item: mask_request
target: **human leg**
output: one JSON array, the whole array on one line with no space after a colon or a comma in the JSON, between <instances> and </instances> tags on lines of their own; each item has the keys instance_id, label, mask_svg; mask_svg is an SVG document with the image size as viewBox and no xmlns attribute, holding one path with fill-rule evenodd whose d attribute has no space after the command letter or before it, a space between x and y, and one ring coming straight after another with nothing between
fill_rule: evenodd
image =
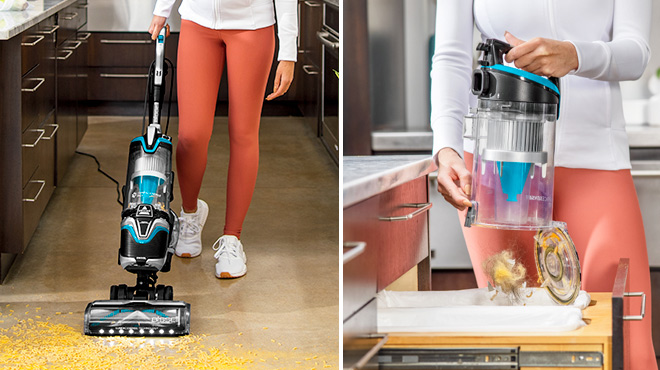
<instances>
[{"instance_id":1,"label":"human leg","mask_svg":"<svg viewBox=\"0 0 660 370\"><path fill-rule=\"evenodd\" d=\"M629 170L611 171L559 168L555 168L554 219L567 223L568 231L576 246L581 263L582 275L582 288L587 291L596 292L611 292L619 258L630 258L630 266L628 278L630 291L644 291L647 299L646 316L642 321L627 321L624 325L629 326L630 334L624 343L625 369L657 369L651 331L651 297L650 274L643 223L635 188ZM626 315L637 314L629 311L630 304L626 304Z\"/></svg>"},{"instance_id":2,"label":"human leg","mask_svg":"<svg viewBox=\"0 0 660 370\"><path fill-rule=\"evenodd\" d=\"M212 132L217 94L224 65L225 55L225 45L219 37L217 31L203 27L191 21L183 20L180 33L178 53L177 71L179 119L179 130L176 154L177 170L178 179L181 190L183 209L187 211L196 211L198 196L207 162L208 145Z\"/></svg>"},{"instance_id":3,"label":"human leg","mask_svg":"<svg viewBox=\"0 0 660 370\"><path fill-rule=\"evenodd\" d=\"M198 196L206 166L208 145L212 132L216 98L224 63L225 54L224 45L219 38L216 31L198 25L190 21L184 20L181 26L178 53L178 68L179 130L176 156L178 180L180 185L182 200L182 211L180 215L180 236L175 251L178 257L196 257L202 252L201 232L208 215L208 206Z\"/></svg>"},{"instance_id":4,"label":"human leg","mask_svg":"<svg viewBox=\"0 0 660 370\"><path fill-rule=\"evenodd\" d=\"M250 204L257 177L259 158L259 124L266 86L274 54L275 43L273 26L260 29L246 31L240 30L223 31L223 36L227 45L227 76L229 88L229 122L230 156L227 186L227 203L224 234L240 237L243 222Z\"/></svg>"}]
</instances>

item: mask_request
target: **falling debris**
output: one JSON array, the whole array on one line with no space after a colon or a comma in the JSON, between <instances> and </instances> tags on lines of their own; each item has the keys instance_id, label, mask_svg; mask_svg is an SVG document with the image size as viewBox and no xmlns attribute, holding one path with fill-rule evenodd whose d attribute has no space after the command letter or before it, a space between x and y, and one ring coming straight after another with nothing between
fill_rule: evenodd
<instances>
[{"instance_id":1,"label":"falling debris","mask_svg":"<svg viewBox=\"0 0 660 370\"><path fill-rule=\"evenodd\" d=\"M522 291L525 286L526 269L522 264L515 260L511 251L506 250L491 256L483 262L483 267L484 271L492 283L496 291L494 296L500 291L505 294L513 304L518 304L522 302Z\"/></svg>"}]
</instances>

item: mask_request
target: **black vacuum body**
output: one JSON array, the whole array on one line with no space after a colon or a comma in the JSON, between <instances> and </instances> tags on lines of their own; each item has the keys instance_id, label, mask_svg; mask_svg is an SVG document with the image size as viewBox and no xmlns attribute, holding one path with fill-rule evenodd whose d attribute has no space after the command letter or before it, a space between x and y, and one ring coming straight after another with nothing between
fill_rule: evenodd
<instances>
[{"instance_id":1,"label":"black vacuum body","mask_svg":"<svg viewBox=\"0 0 660 370\"><path fill-rule=\"evenodd\" d=\"M169 208L173 197L174 173L172 169L172 139L161 131L160 119L165 87L164 77L167 73L167 66L164 62L165 29L163 28L156 43L156 60L150 71L148 91L149 101L144 103L149 106L150 124L143 130L143 134L130 142L126 184L123 188L123 201L118 262L125 270L138 275L135 287L124 284L113 285L110 290L110 300L92 302L86 307L84 329L86 335L162 336L188 335L190 326L190 305L182 301L173 301L173 287L157 284L157 273L170 271L172 257L178 238L179 221L177 215Z\"/></svg>"}]
</instances>

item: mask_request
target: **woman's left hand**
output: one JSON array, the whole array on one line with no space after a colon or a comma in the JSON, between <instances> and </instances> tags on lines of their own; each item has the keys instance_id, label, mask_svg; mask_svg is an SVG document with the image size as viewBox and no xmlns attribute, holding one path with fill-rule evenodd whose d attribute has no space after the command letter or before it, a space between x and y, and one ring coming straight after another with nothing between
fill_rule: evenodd
<instances>
[{"instance_id":1,"label":"woman's left hand","mask_svg":"<svg viewBox=\"0 0 660 370\"><path fill-rule=\"evenodd\" d=\"M294 74L295 62L282 60L278 64L273 88L273 92L266 97L266 100L272 100L276 98L285 94L288 90L293 80Z\"/></svg>"},{"instance_id":2,"label":"woman's left hand","mask_svg":"<svg viewBox=\"0 0 660 370\"><path fill-rule=\"evenodd\" d=\"M567 41L561 41L542 38L534 38L528 41L524 41L517 38L508 32L505 32L505 40L514 47L505 55L505 60L510 63L513 62L516 67L538 75L550 77L561 77L578 68L578 59L577 52L573 44Z\"/></svg>"}]
</instances>

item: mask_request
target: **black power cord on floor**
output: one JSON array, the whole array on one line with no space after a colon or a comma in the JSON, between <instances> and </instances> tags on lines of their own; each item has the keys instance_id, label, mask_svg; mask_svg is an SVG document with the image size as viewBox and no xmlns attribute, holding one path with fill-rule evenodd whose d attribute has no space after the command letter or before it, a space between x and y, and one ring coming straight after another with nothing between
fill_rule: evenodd
<instances>
[{"instance_id":1,"label":"black power cord on floor","mask_svg":"<svg viewBox=\"0 0 660 370\"><path fill-rule=\"evenodd\" d=\"M90 157L94 159L97 165L97 170L106 177L116 184L117 198L117 203L119 203L119 205L123 207L123 204L120 199L121 199L121 195L120 186L119 182L107 173L101 169L101 167L100 163L96 157L94 155L86 153L79 151L76 150L75 153L85 156Z\"/></svg>"}]
</instances>

